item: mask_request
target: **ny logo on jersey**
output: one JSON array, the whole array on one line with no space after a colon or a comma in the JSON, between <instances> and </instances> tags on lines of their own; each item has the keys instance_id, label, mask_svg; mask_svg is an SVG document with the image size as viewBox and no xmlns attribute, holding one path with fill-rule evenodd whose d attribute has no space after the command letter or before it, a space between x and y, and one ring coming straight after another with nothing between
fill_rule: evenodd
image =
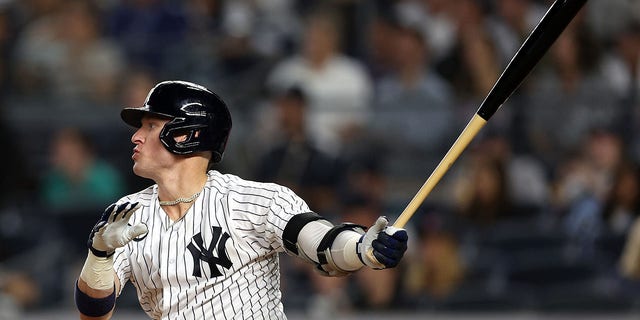
<instances>
[{"instance_id":1,"label":"ny logo on jersey","mask_svg":"<svg viewBox=\"0 0 640 320\"><path fill-rule=\"evenodd\" d=\"M227 232L222 233L222 227L213 226L212 229L212 238L208 247L205 247L201 233L196 234L192 239L187 248L191 253L193 258L194 264L193 276L202 277L202 274L200 264L200 260L207 263L212 277L216 277L222 274L216 265L219 265L227 269L228 269L232 266L232 262L227 255L225 249L225 245L230 236ZM216 249L217 256L213 256L213 250Z\"/></svg>"}]
</instances>

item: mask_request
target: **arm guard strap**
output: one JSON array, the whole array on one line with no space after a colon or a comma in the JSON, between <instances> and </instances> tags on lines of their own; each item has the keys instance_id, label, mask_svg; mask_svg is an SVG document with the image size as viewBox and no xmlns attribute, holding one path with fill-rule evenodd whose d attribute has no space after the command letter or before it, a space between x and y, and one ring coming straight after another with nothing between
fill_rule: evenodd
<instances>
[{"instance_id":1,"label":"arm guard strap","mask_svg":"<svg viewBox=\"0 0 640 320\"><path fill-rule=\"evenodd\" d=\"M317 250L318 262L316 269L322 274L326 276L344 276L354 271L352 270L344 270L337 265L333 256L332 248L337 236L341 233L348 230L353 231L359 234L364 234L364 229L362 226L350 223L342 223L344 224L337 225L330 229L325 235L318 246Z\"/></svg>"}]
</instances>

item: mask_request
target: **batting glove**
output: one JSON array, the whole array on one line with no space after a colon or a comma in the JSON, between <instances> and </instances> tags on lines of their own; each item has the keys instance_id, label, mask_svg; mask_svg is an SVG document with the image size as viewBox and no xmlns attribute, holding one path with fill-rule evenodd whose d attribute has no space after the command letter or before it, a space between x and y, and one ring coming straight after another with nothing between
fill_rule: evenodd
<instances>
[{"instance_id":1,"label":"batting glove","mask_svg":"<svg viewBox=\"0 0 640 320\"><path fill-rule=\"evenodd\" d=\"M365 234L361 237L357 247L358 254L363 263L374 269L379 269L392 268L398 265L407 248L408 236L405 229L397 228L392 226L388 226L388 220L384 217L379 217L373 226L369 228Z\"/></svg>"},{"instance_id":2,"label":"batting glove","mask_svg":"<svg viewBox=\"0 0 640 320\"><path fill-rule=\"evenodd\" d=\"M143 235L148 232L147 226L143 224L139 224L132 226L128 223L132 215L141 205L138 203L131 203L127 202L118 206L114 203L105 210L100 219L93 228L89 237L88 246L94 255L98 257L109 257L114 254L116 248L122 247L133 239Z\"/></svg>"}]
</instances>

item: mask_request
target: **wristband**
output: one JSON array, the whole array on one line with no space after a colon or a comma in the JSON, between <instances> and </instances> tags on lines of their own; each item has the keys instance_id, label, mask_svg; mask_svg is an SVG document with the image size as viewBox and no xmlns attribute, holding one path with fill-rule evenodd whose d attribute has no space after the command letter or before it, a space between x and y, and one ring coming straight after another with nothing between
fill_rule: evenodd
<instances>
[{"instance_id":1,"label":"wristband","mask_svg":"<svg viewBox=\"0 0 640 320\"><path fill-rule=\"evenodd\" d=\"M89 248L90 250L96 257L107 258L111 257L115 252L115 250L109 251L103 251L95 249L91 244L89 244Z\"/></svg>"},{"instance_id":2,"label":"wristband","mask_svg":"<svg viewBox=\"0 0 640 320\"><path fill-rule=\"evenodd\" d=\"M76 281L75 294L75 301L78 311L87 316L94 317L99 317L103 316L107 314L113 310L115 303L115 286L113 289L112 293L106 297L102 298L95 298L88 295L79 289L78 285L78 281Z\"/></svg>"}]
</instances>

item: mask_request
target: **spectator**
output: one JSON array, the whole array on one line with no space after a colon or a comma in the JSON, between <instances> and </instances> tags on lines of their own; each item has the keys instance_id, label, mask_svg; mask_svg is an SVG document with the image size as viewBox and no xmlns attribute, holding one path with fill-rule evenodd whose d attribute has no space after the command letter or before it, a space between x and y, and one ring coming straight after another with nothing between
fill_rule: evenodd
<instances>
[{"instance_id":1,"label":"spectator","mask_svg":"<svg viewBox=\"0 0 640 320\"><path fill-rule=\"evenodd\" d=\"M492 132L489 128L483 136L478 139L478 149L482 149L484 153L492 157L505 168L507 188L509 191L509 200L520 215L531 214L537 214L547 210L550 199L551 189L549 178L549 174L545 169L544 165L534 156L527 154L514 152L512 145L506 134L497 132Z\"/></svg>"},{"instance_id":2,"label":"spectator","mask_svg":"<svg viewBox=\"0 0 640 320\"><path fill-rule=\"evenodd\" d=\"M401 1L397 1L394 10L398 17L400 25L412 25L419 29L425 37L424 41L430 44L430 54L433 58L432 60L436 62L443 58L453 47L455 39L455 22L453 21L452 8L454 4L450 1L444 0L405 0Z\"/></svg>"},{"instance_id":3,"label":"spectator","mask_svg":"<svg viewBox=\"0 0 640 320\"><path fill-rule=\"evenodd\" d=\"M584 23L583 16L579 14L551 48L547 59L533 75L528 89L531 94L528 106L524 108L527 126L527 136L532 147L531 151L540 157L551 170L557 165L559 160L567 157L578 149L581 142L592 129L599 127L613 127L620 118L621 113L610 86L601 76L599 67L601 62L598 46L593 42L594 38Z\"/></svg>"},{"instance_id":4,"label":"spectator","mask_svg":"<svg viewBox=\"0 0 640 320\"><path fill-rule=\"evenodd\" d=\"M51 168L43 178L42 189L42 195L45 206L59 213L72 213L77 210L90 209L89 212L94 212L96 208L103 208L115 198L122 195L124 191L123 181L117 170L97 155L89 138L77 129L67 128L57 132L51 144Z\"/></svg>"},{"instance_id":5,"label":"spectator","mask_svg":"<svg viewBox=\"0 0 640 320\"><path fill-rule=\"evenodd\" d=\"M317 142L320 148L330 153L339 154L345 144L349 143L366 122L369 112L372 91L370 79L363 66L358 61L341 54L339 45L338 21L330 14L323 11L311 15L306 22L302 47L296 56L287 58L273 68L267 79L269 88L275 91L295 85L299 85L309 96L309 113L307 119L311 137Z\"/></svg>"},{"instance_id":6,"label":"spectator","mask_svg":"<svg viewBox=\"0 0 640 320\"><path fill-rule=\"evenodd\" d=\"M376 93L369 132L387 152L394 155L389 160L385 174L390 183L411 181L416 184L421 181L414 181L416 171L435 166L454 138L454 131L451 123L455 120L454 99L450 85L431 68L429 48L424 36L415 28L407 26L396 26L391 43L386 44L393 48L391 72L376 83Z\"/></svg>"},{"instance_id":7,"label":"spectator","mask_svg":"<svg viewBox=\"0 0 640 320\"><path fill-rule=\"evenodd\" d=\"M629 25L640 18L640 3L632 0L630 1L627 0L623 1L591 1L587 3L585 13L587 22L600 43L608 44L613 42L615 37Z\"/></svg>"},{"instance_id":8,"label":"spectator","mask_svg":"<svg viewBox=\"0 0 640 320\"><path fill-rule=\"evenodd\" d=\"M616 173L626 161L626 158L620 136L611 131L603 130L594 130L585 140L582 146L583 150L575 157L568 160L560 166L554 185L555 192L552 207L556 213L564 231L580 254L590 258L595 252L595 241L609 231L609 224L614 222L612 217L604 218L604 207L608 197L612 197L613 184Z\"/></svg>"},{"instance_id":9,"label":"spectator","mask_svg":"<svg viewBox=\"0 0 640 320\"><path fill-rule=\"evenodd\" d=\"M387 75L391 71L393 56L393 47L388 44L393 42L395 23L394 18L379 14L373 17L371 22L367 26L366 32L367 44L367 48L365 60L366 66L370 73L374 82L380 78Z\"/></svg>"},{"instance_id":10,"label":"spectator","mask_svg":"<svg viewBox=\"0 0 640 320\"><path fill-rule=\"evenodd\" d=\"M559 165L555 174L554 183L554 195L553 206L560 212L565 212L568 207L585 195L602 201L610 191L614 175L625 159L624 149L620 136L611 130L599 129L591 131L585 138L579 153Z\"/></svg>"},{"instance_id":11,"label":"spectator","mask_svg":"<svg viewBox=\"0 0 640 320\"><path fill-rule=\"evenodd\" d=\"M459 97L461 103L471 103L475 109L479 105L482 98L489 92L499 75L501 63L495 41L489 29L488 11L488 5L486 1L460 0L451 5L450 9L452 14L455 27L455 42L446 55L438 62L437 69L453 86L455 95Z\"/></svg>"},{"instance_id":12,"label":"spectator","mask_svg":"<svg viewBox=\"0 0 640 320\"><path fill-rule=\"evenodd\" d=\"M313 139L309 137L306 127L305 118L307 111L307 95L299 88L295 87L276 95L273 102L280 130L280 135L271 149L264 154L255 173L257 181L275 182L288 187L307 198L309 203L320 212L328 214L334 200L334 190L338 186L342 173L340 161L336 158L325 153L317 148Z\"/></svg>"},{"instance_id":13,"label":"spectator","mask_svg":"<svg viewBox=\"0 0 640 320\"><path fill-rule=\"evenodd\" d=\"M19 37L15 57L17 65L16 80L25 95L38 95L50 88L49 96L60 100L61 105L78 105L78 101L89 101L93 103L108 103L114 101L118 80L123 69L124 61L119 48L102 36L98 10L88 1L75 0L62 3L59 9L41 17L29 24Z\"/></svg>"},{"instance_id":14,"label":"spectator","mask_svg":"<svg viewBox=\"0 0 640 320\"><path fill-rule=\"evenodd\" d=\"M619 122L625 142L629 144L629 149L635 159L640 159L640 145L637 140L639 134L638 127L640 120L640 83L637 78L640 78L640 22L628 23L626 27L613 35L613 48L606 56L603 63L603 77L606 82L611 85L613 92L618 100L622 113Z\"/></svg>"},{"instance_id":15,"label":"spectator","mask_svg":"<svg viewBox=\"0 0 640 320\"><path fill-rule=\"evenodd\" d=\"M454 190L453 209L463 222L470 225L479 226L485 226L494 224L498 221L511 217L515 214L508 187L506 169L504 164L489 154L481 150L477 150L468 160L464 173L458 176L459 178L452 182L454 186Z\"/></svg>"},{"instance_id":16,"label":"spectator","mask_svg":"<svg viewBox=\"0 0 640 320\"><path fill-rule=\"evenodd\" d=\"M499 0L495 2L497 4L492 18L495 19L492 29L495 34L496 44L501 60L501 64L506 66L516 52L538 23L545 13L545 9L537 2L533 0Z\"/></svg>"},{"instance_id":17,"label":"spectator","mask_svg":"<svg viewBox=\"0 0 640 320\"><path fill-rule=\"evenodd\" d=\"M223 8L224 14L223 25L225 34L230 37L247 37L250 46L261 56L275 58L288 54L295 39L300 37L302 30L302 22L295 10L296 1L290 0L282 0L278 1L266 0L251 1L241 0L230 2L225 2Z\"/></svg>"},{"instance_id":18,"label":"spectator","mask_svg":"<svg viewBox=\"0 0 640 320\"><path fill-rule=\"evenodd\" d=\"M295 40L300 37L301 22L293 7L294 1L287 0L279 1L260 1L248 0L227 1L205 0L190 0L184 4L187 31L182 45L169 48L164 59L170 61L163 68L164 73L179 77L198 80L203 83L210 83L211 87L227 92L234 105L251 109L263 89L264 79L275 61L290 53ZM191 50L185 51L185 46Z\"/></svg>"},{"instance_id":19,"label":"spectator","mask_svg":"<svg viewBox=\"0 0 640 320\"><path fill-rule=\"evenodd\" d=\"M104 19L107 36L115 40L123 50L127 61L134 65L146 67L153 70L164 71L168 63L167 59L168 53L173 52L178 49L183 50L187 27L186 13L181 5L173 1L149 0L132 0L130 1L121 1L107 12Z\"/></svg>"},{"instance_id":20,"label":"spectator","mask_svg":"<svg viewBox=\"0 0 640 320\"><path fill-rule=\"evenodd\" d=\"M415 255L409 256L406 275L404 279L408 297L418 303L426 301L442 301L454 294L461 284L465 275L465 267L462 257L461 247L455 233L445 226L442 218L438 218L436 213L433 212L424 216L418 230L419 238Z\"/></svg>"},{"instance_id":21,"label":"spectator","mask_svg":"<svg viewBox=\"0 0 640 320\"><path fill-rule=\"evenodd\" d=\"M613 44L613 48L605 66L605 70L604 77L611 82L613 88L620 97L626 98L633 94L637 96L639 90L638 77L640 77L640 22L630 23L619 32L614 35Z\"/></svg>"},{"instance_id":22,"label":"spectator","mask_svg":"<svg viewBox=\"0 0 640 320\"><path fill-rule=\"evenodd\" d=\"M623 163L616 171L613 177L612 185L604 201L602 208L602 218L608 232L612 234L621 235L627 234L633 222L640 214L640 170L636 164L632 163Z\"/></svg>"}]
</instances>

